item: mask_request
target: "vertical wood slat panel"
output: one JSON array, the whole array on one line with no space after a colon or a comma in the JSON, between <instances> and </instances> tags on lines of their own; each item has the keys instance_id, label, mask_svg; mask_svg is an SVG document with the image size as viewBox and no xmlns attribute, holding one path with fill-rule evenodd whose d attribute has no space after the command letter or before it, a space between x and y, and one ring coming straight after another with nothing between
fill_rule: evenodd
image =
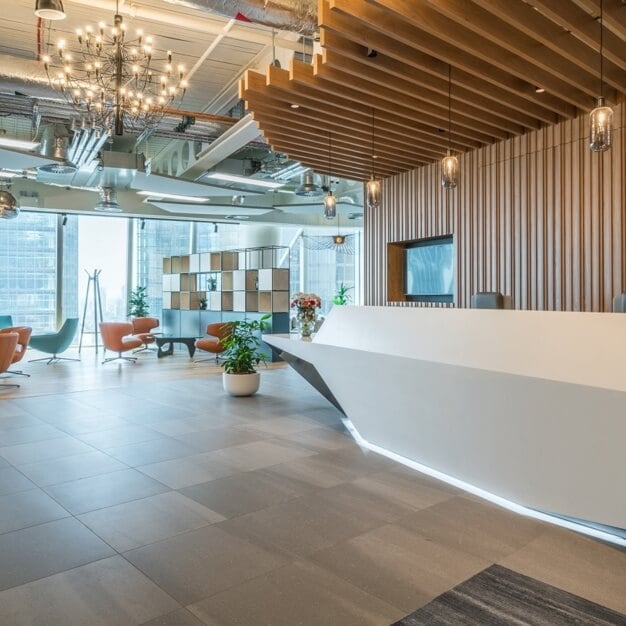
<instances>
[{"instance_id":1,"label":"vertical wood slat panel","mask_svg":"<svg viewBox=\"0 0 626 626\"><path fill-rule=\"evenodd\" d=\"M622 101L614 110L614 145L608 153L594 154L588 148L588 115L461 155L459 159L461 168L459 186L452 193L441 189L439 163L398 175L384 181L382 207L376 212L366 211L364 233L365 303L369 305L401 304L387 302L387 243L454 233L456 249L456 306L469 307L472 293L480 290L499 291L512 298L514 307L528 309L610 311L613 296L626 290L626 128L626 102ZM415 303L401 303L405 306L420 306Z\"/></svg>"}]
</instances>

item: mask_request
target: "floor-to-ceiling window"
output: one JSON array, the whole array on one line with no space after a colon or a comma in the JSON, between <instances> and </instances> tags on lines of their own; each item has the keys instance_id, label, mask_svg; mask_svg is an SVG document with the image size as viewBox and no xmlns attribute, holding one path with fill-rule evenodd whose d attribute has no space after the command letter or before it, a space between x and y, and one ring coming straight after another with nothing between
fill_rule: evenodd
<instances>
[{"instance_id":1,"label":"floor-to-ceiling window","mask_svg":"<svg viewBox=\"0 0 626 626\"><path fill-rule=\"evenodd\" d=\"M92 345L94 337L94 333L97 329L94 312L94 282L89 280L89 275L93 276L95 271L99 270L98 278L102 307L102 317L104 321L122 321L128 318L128 271L127 266L128 230L129 220L117 217L79 216L79 232L77 278L78 294L82 315L88 288L89 295L85 317L83 345Z\"/></svg>"},{"instance_id":2,"label":"floor-to-ceiling window","mask_svg":"<svg viewBox=\"0 0 626 626\"><path fill-rule=\"evenodd\" d=\"M57 328L57 287L58 269L57 256L58 218L56 214L23 211L17 219L0 223L0 313L12 315L15 324L31 326L35 333ZM76 239L75 223L67 232L68 249L63 264L69 268L76 265L76 250L72 243Z\"/></svg>"}]
</instances>

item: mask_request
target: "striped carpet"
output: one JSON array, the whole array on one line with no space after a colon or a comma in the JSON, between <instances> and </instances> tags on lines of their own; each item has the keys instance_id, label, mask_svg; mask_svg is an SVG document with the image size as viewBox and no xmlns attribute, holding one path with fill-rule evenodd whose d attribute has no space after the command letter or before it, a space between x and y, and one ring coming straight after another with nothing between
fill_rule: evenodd
<instances>
[{"instance_id":1,"label":"striped carpet","mask_svg":"<svg viewBox=\"0 0 626 626\"><path fill-rule=\"evenodd\" d=\"M576 626L615 625L626 626L626 615L617 612L542 582L497 565L493 565L430 602L410 615L397 622L391 626L468 626L475 625Z\"/></svg>"}]
</instances>

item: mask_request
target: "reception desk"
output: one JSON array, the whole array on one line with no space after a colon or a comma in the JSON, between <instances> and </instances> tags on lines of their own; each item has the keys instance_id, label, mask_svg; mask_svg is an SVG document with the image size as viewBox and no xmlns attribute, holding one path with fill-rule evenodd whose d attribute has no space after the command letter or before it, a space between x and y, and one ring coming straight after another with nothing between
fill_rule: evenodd
<instances>
[{"instance_id":1,"label":"reception desk","mask_svg":"<svg viewBox=\"0 0 626 626\"><path fill-rule=\"evenodd\" d=\"M572 518L588 525L601 525L624 541L626 525L626 315L610 314L428 308L361 307L334 307L319 333L309 342L292 335L268 335L264 338L342 410L356 431L355 435L373 449L509 503L563 518Z\"/></svg>"}]
</instances>

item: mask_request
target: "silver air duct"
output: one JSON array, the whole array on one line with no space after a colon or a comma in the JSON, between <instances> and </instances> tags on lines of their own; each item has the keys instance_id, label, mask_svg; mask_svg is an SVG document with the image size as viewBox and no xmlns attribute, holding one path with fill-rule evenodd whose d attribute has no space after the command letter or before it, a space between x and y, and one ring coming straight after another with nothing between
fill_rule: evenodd
<instances>
[{"instance_id":1,"label":"silver air duct","mask_svg":"<svg viewBox=\"0 0 626 626\"><path fill-rule=\"evenodd\" d=\"M316 197L322 195L323 191L321 187L315 183L314 178L314 174L310 172L303 174L302 178L301 183L297 189L295 190L295 194L299 196L310 197Z\"/></svg>"},{"instance_id":2,"label":"silver air duct","mask_svg":"<svg viewBox=\"0 0 626 626\"><path fill-rule=\"evenodd\" d=\"M118 213L123 211L117 200L117 191L111 187L103 187L99 189L100 198L98 202L94 207L94 210L99 212Z\"/></svg>"},{"instance_id":3,"label":"silver air duct","mask_svg":"<svg viewBox=\"0 0 626 626\"><path fill-rule=\"evenodd\" d=\"M218 13L227 17L248 21L281 30L294 31L310 37L318 31L317 14L317 0L164 0L168 3Z\"/></svg>"},{"instance_id":4,"label":"silver air duct","mask_svg":"<svg viewBox=\"0 0 626 626\"><path fill-rule=\"evenodd\" d=\"M69 174L75 172L76 168L69 160L68 153L70 141L69 132L63 124L47 124L40 127L37 139L41 142L40 155L56 160L57 162L42 166L38 169L45 172L57 174Z\"/></svg>"},{"instance_id":5,"label":"silver air duct","mask_svg":"<svg viewBox=\"0 0 626 626\"><path fill-rule=\"evenodd\" d=\"M0 93L19 94L44 99L65 100L60 92L51 87L42 63L36 61L18 58L13 56L0 54Z\"/></svg>"}]
</instances>

